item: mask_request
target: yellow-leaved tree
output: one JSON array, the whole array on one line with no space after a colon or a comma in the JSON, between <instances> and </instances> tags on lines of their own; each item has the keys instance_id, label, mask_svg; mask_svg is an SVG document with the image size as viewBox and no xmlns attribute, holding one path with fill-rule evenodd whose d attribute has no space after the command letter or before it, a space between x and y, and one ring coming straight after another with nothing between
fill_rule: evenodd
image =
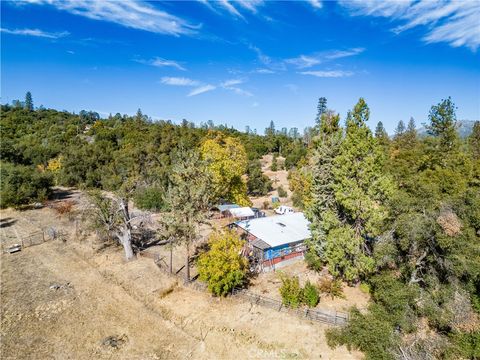
<instances>
[{"instance_id":1,"label":"yellow-leaved tree","mask_svg":"<svg viewBox=\"0 0 480 360\"><path fill-rule=\"evenodd\" d=\"M247 155L244 147L238 139L218 133L213 137L209 136L203 143L201 149L202 158L207 162L209 172L211 173L214 185L216 198L227 200L242 206L250 206L251 202L247 195L247 188L245 180L241 177L245 174L247 165Z\"/></svg>"},{"instance_id":2,"label":"yellow-leaved tree","mask_svg":"<svg viewBox=\"0 0 480 360\"><path fill-rule=\"evenodd\" d=\"M241 239L234 230L226 230L221 232L214 232L210 235L209 242L210 249L206 252L200 255L197 265L198 266L199 278L203 281L207 282L209 290L215 295L220 296L224 296L231 292L234 288L243 284L247 276L248 270L248 260L240 254L245 242Z\"/></svg>"}]
</instances>

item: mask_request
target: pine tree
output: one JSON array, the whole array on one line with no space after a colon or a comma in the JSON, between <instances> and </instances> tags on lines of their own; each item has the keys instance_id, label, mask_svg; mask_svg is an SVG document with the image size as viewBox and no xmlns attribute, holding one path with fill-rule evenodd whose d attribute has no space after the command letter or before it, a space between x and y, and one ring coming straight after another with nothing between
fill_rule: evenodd
<instances>
[{"instance_id":1,"label":"pine tree","mask_svg":"<svg viewBox=\"0 0 480 360\"><path fill-rule=\"evenodd\" d=\"M397 138L405 133L405 125L403 121L404 120L400 120L395 130L395 138Z\"/></svg>"},{"instance_id":2,"label":"pine tree","mask_svg":"<svg viewBox=\"0 0 480 360\"><path fill-rule=\"evenodd\" d=\"M309 168L312 176L311 193L311 201L307 205L305 211L307 217L311 223L312 239L308 241L309 251L306 258L310 265L315 268L319 267L317 264L324 259L324 251L326 243L327 234L332 225L331 222L337 222L335 196L333 187L334 183L334 177L333 172L334 160L338 153L342 138L342 131L339 125L339 115L331 111L326 111L322 116L319 126L319 133L313 140L312 151L312 155L310 159Z\"/></svg>"},{"instance_id":3,"label":"pine tree","mask_svg":"<svg viewBox=\"0 0 480 360\"><path fill-rule=\"evenodd\" d=\"M33 102L32 95L30 91L28 91L25 96L25 98L24 109L29 111L33 111L34 107Z\"/></svg>"},{"instance_id":4,"label":"pine tree","mask_svg":"<svg viewBox=\"0 0 480 360\"><path fill-rule=\"evenodd\" d=\"M327 111L327 99L324 97L320 97L318 101L317 110L317 115L316 120L317 126L320 126L321 120L322 115Z\"/></svg>"},{"instance_id":5,"label":"pine tree","mask_svg":"<svg viewBox=\"0 0 480 360\"><path fill-rule=\"evenodd\" d=\"M385 129L382 122L380 120L377 125L375 131L375 137L377 140L379 145L384 146L388 146L389 142L389 138L388 134Z\"/></svg>"},{"instance_id":6,"label":"pine tree","mask_svg":"<svg viewBox=\"0 0 480 360\"><path fill-rule=\"evenodd\" d=\"M472 132L469 137L468 140L469 147L474 159L480 160L480 121L476 121L474 124Z\"/></svg>"},{"instance_id":7,"label":"pine tree","mask_svg":"<svg viewBox=\"0 0 480 360\"><path fill-rule=\"evenodd\" d=\"M455 115L456 108L450 97L441 101L438 105L432 106L429 115L429 123L426 127L429 134L439 138L442 150L447 151L453 147L458 138L456 130L456 113Z\"/></svg>"},{"instance_id":8,"label":"pine tree","mask_svg":"<svg viewBox=\"0 0 480 360\"><path fill-rule=\"evenodd\" d=\"M390 179L383 174L383 159L381 150L374 140L371 132L366 124L369 119L369 109L364 99L360 98L353 111L348 114L346 126L346 135L339 149L339 155L334 158L332 171L334 182L332 187L339 212L333 229L328 232L325 250L325 257L331 273L335 276L341 276L350 282L355 282L361 277L373 270L374 260L369 256L371 252L371 242L367 239L373 239L381 233L383 223L387 215L387 210L383 204L393 189Z\"/></svg>"}]
</instances>

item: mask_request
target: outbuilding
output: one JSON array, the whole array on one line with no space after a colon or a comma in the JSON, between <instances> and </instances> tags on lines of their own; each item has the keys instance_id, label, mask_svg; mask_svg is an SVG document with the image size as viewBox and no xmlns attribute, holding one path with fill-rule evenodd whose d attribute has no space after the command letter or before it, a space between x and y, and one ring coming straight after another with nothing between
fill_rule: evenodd
<instances>
[{"instance_id":1,"label":"outbuilding","mask_svg":"<svg viewBox=\"0 0 480 360\"><path fill-rule=\"evenodd\" d=\"M302 212L292 214L282 215L244 220L235 222L231 226L236 227L243 236L248 242L248 248L246 253L249 258L251 263L260 271L272 270L288 263L295 259L303 258L306 248L305 241L311 237L310 224Z\"/></svg>"}]
</instances>

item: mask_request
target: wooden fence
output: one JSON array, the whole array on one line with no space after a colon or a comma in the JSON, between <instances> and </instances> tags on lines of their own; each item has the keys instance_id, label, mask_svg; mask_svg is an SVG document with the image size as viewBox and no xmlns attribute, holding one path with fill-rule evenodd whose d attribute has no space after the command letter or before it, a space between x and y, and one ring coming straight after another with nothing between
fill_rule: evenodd
<instances>
[{"instance_id":1,"label":"wooden fence","mask_svg":"<svg viewBox=\"0 0 480 360\"><path fill-rule=\"evenodd\" d=\"M253 304L272 309L280 312L284 312L298 317L304 319L336 326L344 326L348 321L348 314L334 311L323 310L319 309L301 308L294 309L283 305L281 301L263 296L249 291L245 289L235 288L231 293L232 296L246 300ZM155 253L141 253L141 256L145 256L153 259L158 268L168 275L171 276L179 277L178 271L176 272L170 273L167 265L159 255ZM188 282L184 281L184 285L199 291L207 291L207 285L194 279Z\"/></svg>"}]
</instances>

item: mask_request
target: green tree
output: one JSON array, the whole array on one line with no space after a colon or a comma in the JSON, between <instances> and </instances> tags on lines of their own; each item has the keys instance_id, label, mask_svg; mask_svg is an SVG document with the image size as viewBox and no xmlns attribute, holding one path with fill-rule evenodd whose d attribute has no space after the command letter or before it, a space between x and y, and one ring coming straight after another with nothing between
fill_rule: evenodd
<instances>
[{"instance_id":1,"label":"green tree","mask_svg":"<svg viewBox=\"0 0 480 360\"><path fill-rule=\"evenodd\" d=\"M24 108L29 111L33 111L34 107L33 102L32 95L30 91L28 91L25 96Z\"/></svg>"},{"instance_id":2,"label":"green tree","mask_svg":"<svg viewBox=\"0 0 480 360\"><path fill-rule=\"evenodd\" d=\"M456 143L458 136L456 129L456 107L450 97L443 100L438 104L431 107L429 114L429 123L426 127L429 133L430 134L440 139L440 145L443 150L449 151Z\"/></svg>"},{"instance_id":3,"label":"green tree","mask_svg":"<svg viewBox=\"0 0 480 360\"><path fill-rule=\"evenodd\" d=\"M278 169L278 163L277 156L275 153L272 158L272 161L270 169L272 171L277 171Z\"/></svg>"},{"instance_id":4,"label":"green tree","mask_svg":"<svg viewBox=\"0 0 480 360\"><path fill-rule=\"evenodd\" d=\"M211 177L207 168L208 165L203 161L197 152L181 149L175 157L169 178L170 180L170 185L165 196L165 202L169 210L164 216L163 220L175 235L177 243L184 243L186 251L185 277L188 282L190 279L190 253L191 247L197 239L199 226L204 222L211 204L213 189Z\"/></svg>"},{"instance_id":5,"label":"green tree","mask_svg":"<svg viewBox=\"0 0 480 360\"><path fill-rule=\"evenodd\" d=\"M248 272L248 261L242 256L241 251L245 244L233 230L226 230L221 232L215 232L210 235L209 242L209 250L200 255L197 263L200 280L207 282L209 290L215 295L220 296L225 296L236 287L240 286L245 282Z\"/></svg>"},{"instance_id":6,"label":"green tree","mask_svg":"<svg viewBox=\"0 0 480 360\"><path fill-rule=\"evenodd\" d=\"M334 187L335 179L333 172L334 164L335 159L339 152L342 139L342 131L339 125L339 115L331 111L328 111L322 115L318 135L313 139L312 150L309 165L309 171L311 174L311 180L310 193L311 201L307 202L306 211L306 216L310 220L311 224L312 237L309 241L309 256L307 257L311 266L323 258L327 232L337 223L337 212Z\"/></svg>"},{"instance_id":7,"label":"green tree","mask_svg":"<svg viewBox=\"0 0 480 360\"><path fill-rule=\"evenodd\" d=\"M377 124L375 131L375 137L380 145L384 147L388 146L390 141L389 142L389 138L388 134L385 129L382 122L380 120Z\"/></svg>"},{"instance_id":8,"label":"green tree","mask_svg":"<svg viewBox=\"0 0 480 360\"><path fill-rule=\"evenodd\" d=\"M322 116L327 110L327 99L324 97L320 97L318 101L317 109L317 113L316 122L318 127L320 127L321 120Z\"/></svg>"},{"instance_id":9,"label":"green tree","mask_svg":"<svg viewBox=\"0 0 480 360\"><path fill-rule=\"evenodd\" d=\"M262 172L261 165L260 161L258 159L250 162L247 171L248 178L247 182L248 194L255 196L265 196L268 192L272 190L272 183L270 179Z\"/></svg>"},{"instance_id":10,"label":"green tree","mask_svg":"<svg viewBox=\"0 0 480 360\"><path fill-rule=\"evenodd\" d=\"M395 138L397 138L403 135L405 131L405 125L403 121L404 120L400 120L397 125L397 126L395 130Z\"/></svg>"},{"instance_id":11,"label":"green tree","mask_svg":"<svg viewBox=\"0 0 480 360\"><path fill-rule=\"evenodd\" d=\"M393 185L391 179L383 173L383 157L380 149L374 140L371 132L366 124L369 119L369 109L364 99L360 98L353 111L348 114L346 125L346 135L344 141L340 144L339 155L333 160L333 189L338 210L337 220L332 221L334 231L330 231L327 236L326 257L329 270L334 274L345 277L349 282L353 282L372 271L374 263L370 256L372 249L370 239L377 237L381 234L388 212L385 203L393 190ZM348 255L339 263L340 256Z\"/></svg>"},{"instance_id":12,"label":"green tree","mask_svg":"<svg viewBox=\"0 0 480 360\"><path fill-rule=\"evenodd\" d=\"M469 147L474 159L480 160L480 121L476 121L474 124L472 132L469 137L468 140Z\"/></svg>"}]
</instances>

